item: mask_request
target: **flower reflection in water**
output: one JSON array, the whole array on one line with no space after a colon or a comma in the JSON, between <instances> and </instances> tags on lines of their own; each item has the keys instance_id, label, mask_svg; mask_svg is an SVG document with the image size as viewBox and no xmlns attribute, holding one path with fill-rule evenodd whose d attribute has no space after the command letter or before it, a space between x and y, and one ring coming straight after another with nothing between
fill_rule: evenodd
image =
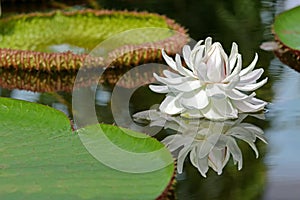
<instances>
[{"instance_id":1,"label":"flower reflection in water","mask_svg":"<svg viewBox=\"0 0 300 200\"><path fill-rule=\"evenodd\" d=\"M159 126L177 131L177 134L167 136L162 142L164 143L177 159L177 172L182 174L184 161L188 154L191 162L198 170L202 176L206 177L206 173L210 167L220 175L223 169L228 162L231 156L232 156L234 163L238 165L239 171L242 167L243 159L241 150L237 144L237 140L241 140L249 144L258 158L259 154L255 144L256 139L258 138L265 143L267 142L263 134L263 130L252 124L244 122L242 121L249 115L245 114L240 115L238 119L234 120L220 122L216 121L183 118L179 116L175 117L162 113L156 110L149 110L134 114L136 121L150 120L150 126ZM264 118L263 114L259 115L251 115L259 118Z\"/></svg>"}]
</instances>

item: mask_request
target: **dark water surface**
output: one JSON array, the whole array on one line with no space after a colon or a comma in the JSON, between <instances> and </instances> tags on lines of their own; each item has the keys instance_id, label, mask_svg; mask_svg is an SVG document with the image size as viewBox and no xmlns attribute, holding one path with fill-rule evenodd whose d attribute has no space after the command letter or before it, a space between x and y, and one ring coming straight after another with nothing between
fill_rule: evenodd
<instances>
[{"instance_id":1,"label":"dark water surface","mask_svg":"<svg viewBox=\"0 0 300 200\"><path fill-rule=\"evenodd\" d=\"M247 66L254 57L255 52L259 53L259 60L256 67L263 67L265 71L263 77L269 76L269 82L257 92L257 96L269 102L265 121L253 118L248 119L249 122L263 129L268 142L268 146L261 142L256 142L260 155L257 160L254 153L249 146L242 142L238 142L243 154L244 165L241 171L237 171L237 166L233 165L231 159L221 175L218 175L210 169L207 175L204 179L197 170L187 161L182 174L178 175L178 183L176 187L177 198L181 200L204 199L264 199L268 200L279 199L300 199L300 150L298 142L300 143L300 74L283 64L270 53L259 49L260 44L265 41L272 40L271 30L270 29L275 15L287 8L300 2L295 0L290 1L276 0L232 0L228 1L216 0L166 0L162 1L144 0L121 0L113 1L99 0L101 7L109 9L123 9L154 12L166 15L187 28L191 37L196 40L204 39L208 36L212 36L214 41L220 41L228 52L233 41L239 45L239 50L243 57L243 66ZM0 91L0 95L46 104L62 111L71 116L70 106L71 102L71 93L36 93L19 90L10 90L3 88ZM150 105L157 103L161 100L161 96L154 95L145 87L135 93L131 101L131 108L132 112L148 109ZM99 116L99 121L110 123L114 122L110 109L110 90L101 88L96 95L96 106ZM2 5L3 13L6 8ZM9 11L14 10L10 7Z\"/></svg>"}]
</instances>

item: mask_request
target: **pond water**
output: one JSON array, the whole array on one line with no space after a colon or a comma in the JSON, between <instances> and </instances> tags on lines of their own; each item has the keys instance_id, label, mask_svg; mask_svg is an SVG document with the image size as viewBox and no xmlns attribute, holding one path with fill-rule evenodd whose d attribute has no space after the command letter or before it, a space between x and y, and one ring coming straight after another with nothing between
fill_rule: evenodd
<instances>
[{"instance_id":1,"label":"pond water","mask_svg":"<svg viewBox=\"0 0 300 200\"><path fill-rule=\"evenodd\" d=\"M270 52L266 52L258 48L263 41L273 40L270 29L275 15L294 5L300 5L300 1L268 0L234 0L226 1L218 0L214 1L208 0L191 0L187 1L177 0L154 1L150 0L141 1L135 0L122 0L112 1L100 0L99 2L102 7L109 9L145 10L162 14L174 19L188 29L191 38L197 40L212 36L214 41L220 41L228 52L232 42L236 42L243 57L243 66L249 64L253 58L256 51L259 55L258 67L263 67L265 71L263 77L269 77L268 83L256 92L258 97L269 102L268 109L264 120L248 117L246 121L262 129L268 142L268 146L259 140L256 144L260 155L257 160L254 153L249 146L242 142L238 142L243 154L243 167L241 171L237 171L237 166L232 164L231 159L221 175L218 175L210 169L205 179L187 159L182 173L177 176L176 194L179 200L194 199L262 199L268 200L279 199L300 199L300 160L299 156L300 150L298 143L300 139L300 74L282 63ZM51 93L39 93L16 89L0 88L0 95L46 104L63 111L71 118L71 94L67 92ZM134 112L148 109L152 105L161 101L163 96L152 94L147 87L143 87L134 93L131 100L130 111ZM111 88L98 88L96 95L96 105L99 121L107 123L114 123L114 118L110 109ZM168 134L166 130L155 136L162 140ZM68 47L68 45L58 45L51 48L60 50ZM6 9L2 4L3 14ZM114 117L123 118L122 115ZM74 49L81 52L80 48Z\"/></svg>"}]
</instances>

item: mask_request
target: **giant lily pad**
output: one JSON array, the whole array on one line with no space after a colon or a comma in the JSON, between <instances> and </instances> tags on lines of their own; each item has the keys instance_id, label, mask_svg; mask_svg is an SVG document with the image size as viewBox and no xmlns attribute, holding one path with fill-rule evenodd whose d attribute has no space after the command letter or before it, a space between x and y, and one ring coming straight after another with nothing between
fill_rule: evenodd
<instances>
[{"instance_id":1,"label":"giant lily pad","mask_svg":"<svg viewBox=\"0 0 300 200\"><path fill-rule=\"evenodd\" d=\"M300 71L300 25L299 21L300 17L300 6L299 6L292 9L286 11L278 15L275 20L273 28L276 40L279 44L280 49L276 50L275 52L278 57L285 63L289 65L299 71Z\"/></svg>"},{"instance_id":2,"label":"giant lily pad","mask_svg":"<svg viewBox=\"0 0 300 200\"><path fill-rule=\"evenodd\" d=\"M105 165L94 158L86 149L83 145L78 135L78 131L73 132L71 128L69 119L62 113L52 108L23 101L1 98L0 101L0 178L0 199L73 199L149 199L162 198L161 194L165 194L173 175L174 169L173 163L161 169L146 173L129 173L116 170ZM164 148L163 145L153 138L145 137L145 135L128 130L131 134L124 134L119 127L108 125L100 125L106 134L117 146L126 148L127 151L140 152L149 152ZM128 160L133 167L139 160ZM103 152L111 150L103 148ZM81 129L80 134L86 133ZM172 159L170 153L168 159ZM138 135L141 137L133 137Z\"/></svg>"},{"instance_id":3,"label":"giant lily pad","mask_svg":"<svg viewBox=\"0 0 300 200\"><path fill-rule=\"evenodd\" d=\"M139 35L132 34L129 38L116 40L111 44L118 47L107 56L109 59L108 63L114 60L114 66L124 67L156 60L161 58L161 54L156 50L164 48L171 54L177 52L188 40L186 30L172 20L160 15L142 12L114 11L99 10L83 10L67 12L63 11L58 11L47 13L37 13L18 15L0 20L0 67L27 70L56 71L76 71L88 60L90 64L103 66L107 64L106 60L102 58L92 58L86 54L100 43L113 35L127 30L141 28L148 28L150 29L141 30ZM66 46L81 54L67 52L53 53L53 49L60 49ZM103 52L112 50L102 49ZM129 51L133 46L135 50ZM163 29L168 31L159 31Z\"/></svg>"}]
</instances>

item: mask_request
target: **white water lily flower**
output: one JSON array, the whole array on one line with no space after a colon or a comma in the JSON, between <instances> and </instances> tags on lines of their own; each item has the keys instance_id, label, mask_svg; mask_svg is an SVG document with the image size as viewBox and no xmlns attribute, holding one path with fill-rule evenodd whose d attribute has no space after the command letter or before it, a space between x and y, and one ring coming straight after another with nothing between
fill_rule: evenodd
<instances>
[{"instance_id":1,"label":"white water lily flower","mask_svg":"<svg viewBox=\"0 0 300 200\"><path fill-rule=\"evenodd\" d=\"M200 118L204 117L213 120L220 120L233 119L238 117L238 113L251 113L263 110L267 103L265 101L255 98L256 93L247 94L261 87L267 82L267 78L259 82L256 81L261 77L264 70L262 68L253 70L258 59L257 53L251 64L243 70L241 56L238 52L238 48L236 43L232 44L231 52L229 58L219 42L212 43L212 40L209 36L205 41L204 45L202 40L198 42L192 50L186 44L183 48L183 57L188 68L183 67L180 56L176 53L175 61L171 58L162 49L162 55L166 62L176 73L166 70L162 71L165 77L161 77L154 73L154 78L164 85L150 85L151 90L158 93L167 93L166 97L161 104L159 108L162 112L172 115L180 114L181 116L189 118Z\"/></svg>"}]
</instances>

